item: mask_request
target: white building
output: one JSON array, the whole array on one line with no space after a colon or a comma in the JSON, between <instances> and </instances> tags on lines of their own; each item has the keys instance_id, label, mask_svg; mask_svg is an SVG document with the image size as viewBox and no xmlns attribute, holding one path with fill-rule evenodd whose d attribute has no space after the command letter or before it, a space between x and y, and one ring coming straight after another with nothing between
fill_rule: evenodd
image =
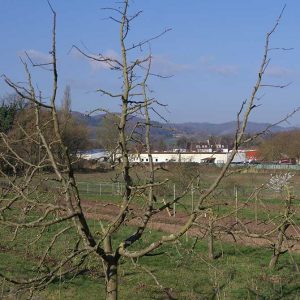
<instances>
[{"instance_id":1,"label":"white building","mask_svg":"<svg viewBox=\"0 0 300 300\"><path fill-rule=\"evenodd\" d=\"M232 151L226 153L206 152L186 152L182 153L178 152L156 152L152 153L153 164L154 163L183 162L205 163L209 163L222 164L226 163ZM104 161L109 160L110 156L109 152L102 149L92 149L94 150L85 151L78 154L78 157L88 160L93 160ZM139 154L131 154L129 158L132 163L145 163L149 162L149 158L147 153L143 153ZM239 150L235 156L232 162L235 163L243 163L247 161L246 154L244 150Z\"/></svg>"},{"instance_id":2,"label":"white building","mask_svg":"<svg viewBox=\"0 0 300 300\"><path fill-rule=\"evenodd\" d=\"M229 155L229 153L194 153L196 152L190 153L184 153L164 152L158 153L152 153L152 158L154 163L180 162L193 162L198 163L213 162L217 164L222 164L226 163ZM139 154L133 154L130 158L131 162L144 163L149 162L148 154L144 153Z\"/></svg>"}]
</instances>

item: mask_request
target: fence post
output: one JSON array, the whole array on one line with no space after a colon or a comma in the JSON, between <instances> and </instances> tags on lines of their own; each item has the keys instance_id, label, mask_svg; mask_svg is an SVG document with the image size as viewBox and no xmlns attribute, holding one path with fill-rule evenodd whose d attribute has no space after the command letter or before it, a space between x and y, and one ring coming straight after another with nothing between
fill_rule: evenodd
<instances>
[{"instance_id":1,"label":"fence post","mask_svg":"<svg viewBox=\"0 0 300 300\"><path fill-rule=\"evenodd\" d=\"M87 195L89 192L89 183L87 183Z\"/></svg>"},{"instance_id":2,"label":"fence post","mask_svg":"<svg viewBox=\"0 0 300 300\"><path fill-rule=\"evenodd\" d=\"M258 222L258 202L257 204L258 200L258 196L256 192L255 199L255 221L257 226Z\"/></svg>"},{"instance_id":3,"label":"fence post","mask_svg":"<svg viewBox=\"0 0 300 300\"><path fill-rule=\"evenodd\" d=\"M167 205L166 209L169 216L171 217L172 215L168 206ZM166 204L166 202L164 198L162 198L162 202L163 202L165 206Z\"/></svg>"},{"instance_id":4,"label":"fence post","mask_svg":"<svg viewBox=\"0 0 300 300\"><path fill-rule=\"evenodd\" d=\"M238 222L238 193L237 188L238 187L234 186L235 200L236 217L236 222Z\"/></svg>"},{"instance_id":5,"label":"fence post","mask_svg":"<svg viewBox=\"0 0 300 300\"><path fill-rule=\"evenodd\" d=\"M194 186L192 183L191 192L191 203L192 213L194 210Z\"/></svg>"},{"instance_id":6,"label":"fence post","mask_svg":"<svg viewBox=\"0 0 300 300\"><path fill-rule=\"evenodd\" d=\"M102 191L102 187L100 182L99 187L99 194L101 197Z\"/></svg>"},{"instance_id":7,"label":"fence post","mask_svg":"<svg viewBox=\"0 0 300 300\"><path fill-rule=\"evenodd\" d=\"M173 200L175 201L176 197L176 186L177 185L173 184ZM176 212L176 203L174 202L173 205L173 215L175 218Z\"/></svg>"}]
</instances>

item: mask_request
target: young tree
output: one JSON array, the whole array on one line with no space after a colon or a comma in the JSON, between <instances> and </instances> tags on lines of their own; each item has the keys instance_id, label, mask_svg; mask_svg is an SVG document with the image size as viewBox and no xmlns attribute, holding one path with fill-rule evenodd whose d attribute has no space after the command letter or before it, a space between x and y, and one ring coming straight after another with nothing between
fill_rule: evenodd
<instances>
[{"instance_id":1,"label":"young tree","mask_svg":"<svg viewBox=\"0 0 300 300\"><path fill-rule=\"evenodd\" d=\"M269 263L269 268L274 269L278 262L280 255L291 249L288 248L288 244L287 229L294 223L293 216L295 212L294 204L294 200L295 196L294 197L293 189L289 182L292 177L289 173L280 175L273 176L270 181L268 185L270 189L272 189L278 193L282 193L282 198L284 210L280 216L280 223L277 227L277 235L275 243L273 245L273 253L271 259ZM287 244L286 246L287 250L283 250L283 247L285 240ZM297 267L298 268L297 264L295 264Z\"/></svg>"},{"instance_id":2,"label":"young tree","mask_svg":"<svg viewBox=\"0 0 300 300\"><path fill-rule=\"evenodd\" d=\"M101 88L97 89L102 95L120 99L121 111L117 120L117 150L120 160L120 168L125 187L119 201L119 211L114 219L103 226L101 232L94 232L88 223L82 207L82 202L74 175L70 150L64 141L56 103L58 84L56 40L56 14L52 7L53 19L51 61L46 65L50 66L52 74L52 93L49 103L45 103L33 84L28 65L23 62L27 78L27 85L21 87L5 76L5 82L20 96L30 102L34 113L34 127L29 131L23 128L25 141L41 148L39 158L34 162L18 154L14 149L14 140L1 131L0 136L7 149L6 153L1 153L0 159L9 165L9 174L0 169L0 173L10 185L9 193L1 194L0 209L0 224L6 227L14 241L23 238L28 229L33 232L25 242L36 243L43 251L33 278L17 279L7 274L0 273L1 277L12 283L21 285L21 289L28 288L32 292L36 289L44 287L57 278L78 270L87 257L94 254L102 261L105 275L106 287L106 299L112 300L118 298L118 269L121 257L135 259L152 252L165 244L174 242L189 230L202 212L211 206L207 201L224 177L235 154L244 140L244 135L249 117L254 108L258 90L263 86L262 79L269 62L268 58L270 37L278 26L279 20L266 37L265 51L255 86L248 100L244 102L237 116L237 129L233 149L228 160L213 183L200 196L185 224L177 231L171 234L165 234L141 248L135 246L146 233L149 223L154 216L180 201L189 189L192 180L183 192L174 199L161 204L155 194L155 187L162 186L166 183L157 181L152 156L152 149L150 141L150 131L151 125L150 110L153 105L159 105L158 101L148 96L148 80L151 75L151 53L143 57L132 58L134 53L140 53L140 49L146 47L150 41L161 36L167 30L153 38L132 44L128 40L131 23L141 12L131 15L129 11L129 0L123 0L121 8L107 8L113 15L111 19L119 24L119 34L121 58L117 59L103 55L91 55L74 46L84 56L94 61L107 64L111 70L121 72L121 85L120 92L114 93ZM143 182L133 182L130 150L133 142L143 144L148 154L147 179ZM139 219L139 225L126 237L113 244L112 240L118 237L118 233L131 218ZM66 246L59 257L49 263L48 259L52 254L53 250L62 240ZM128 130L127 126L130 119L137 115L143 116L144 121L139 121ZM136 196L144 198L143 206L136 208L130 206ZM48 173L43 176L38 172L44 170L51 171L53 175L52 186L46 185L50 180ZM42 119L42 111L48 111L50 118L45 124ZM45 132L45 128L51 128L53 134L50 138ZM20 164L24 170L21 174L16 170ZM73 234L71 239L67 234L70 230ZM57 150L61 155L54 155ZM141 127L145 135L141 135ZM32 64L36 67L45 66Z\"/></svg>"},{"instance_id":3,"label":"young tree","mask_svg":"<svg viewBox=\"0 0 300 300\"><path fill-rule=\"evenodd\" d=\"M299 231L297 227L295 218L297 207L297 202L292 181L294 174L288 173L280 173L276 175L272 175L268 182L255 189L253 195L256 199L256 206L258 199L261 204L261 209L267 216L267 220L263 220L260 224L264 224L264 226L251 229L240 219L239 218L237 223L243 231L232 230L232 235L237 234L255 239L265 240L264 242L268 247L272 249L272 255L268 265L269 269L275 269L279 261L280 256L288 252L292 263L296 271L299 272L299 267L293 255L292 249L300 239L299 235ZM268 190L269 198L272 191L271 197L278 200L276 215L271 209L267 207L262 199L259 199L259 195ZM256 218L256 225L259 224Z\"/></svg>"}]
</instances>

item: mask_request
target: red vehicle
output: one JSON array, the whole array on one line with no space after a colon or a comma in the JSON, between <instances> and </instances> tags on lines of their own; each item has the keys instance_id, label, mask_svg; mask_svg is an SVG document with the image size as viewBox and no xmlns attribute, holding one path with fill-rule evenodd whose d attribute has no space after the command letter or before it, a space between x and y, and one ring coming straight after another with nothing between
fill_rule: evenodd
<instances>
[{"instance_id":1,"label":"red vehicle","mask_svg":"<svg viewBox=\"0 0 300 300\"><path fill-rule=\"evenodd\" d=\"M295 158L287 158L279 160L279 164L296 164L296 162Z\"/></svg>"}]
</instances>

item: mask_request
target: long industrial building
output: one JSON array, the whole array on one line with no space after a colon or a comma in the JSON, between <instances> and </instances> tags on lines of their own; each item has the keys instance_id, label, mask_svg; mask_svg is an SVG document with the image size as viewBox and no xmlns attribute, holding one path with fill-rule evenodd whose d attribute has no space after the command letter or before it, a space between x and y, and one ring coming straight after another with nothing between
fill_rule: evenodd
<instances>
[{"instance_id":1,"label":"long industrial building","mask_svg":"<svg viewBox=\"0 0 300 300\"><path fill-rule=\"evenodd\" d=\"M153 152L152 155L152 159L154 163L180 162L184 162L207 163L211 163L222 164L226 163L230 155L230 152L224 153L199 153L193 152L189 153L187 152L183 153L169 152ZM149 162L148 154L144 153L139 154L132 154L130 158L131 162L141 163L145 163ZM244 151L239 151L235 156L233 162L247 162L246 154Z\"/></svg>"}]
</instances>

